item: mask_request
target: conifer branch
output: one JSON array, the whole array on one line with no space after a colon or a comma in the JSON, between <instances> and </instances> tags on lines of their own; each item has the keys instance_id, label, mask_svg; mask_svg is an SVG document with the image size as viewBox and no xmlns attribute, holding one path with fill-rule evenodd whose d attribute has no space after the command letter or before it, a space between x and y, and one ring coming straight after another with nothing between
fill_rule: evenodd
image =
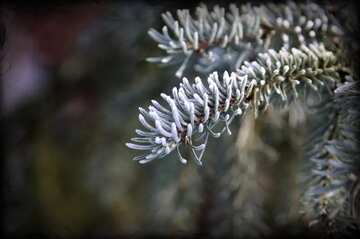
<instances>
[{"instance_id":1,"label":"conifer branch","mask_svg":"<svg viewBox=\"0 0 360 239\"><path fill-rule=\"evenodd\" d=\"M196 9L195 17L191 15L189 10L178 10L175 18L169 11L161 15L166 25L159 32L152 28L147 33L158 43L158 47L166 52L165 56L148 58L147 61L168 65L180 65L175 75L179 78L187 74L188 69L208 78L206 82L199 77L195 78L193 82L184 77L178 87L174 87L170 96L162 92L161 96L168 106L153 99L148 109L140 108L139 120L145 129L136 129L137 137L131 139L131 143L125 144L130 148L146 152L133 158L140 163L146 163L158 158L163 158L176 149L181 163L188 163L181 152L183 146L189 146L197 164L201 166L209 136L219 137L226 132L231 135L230 124L238 116L242 117L245 112L252 111L256 117L270 106L280 103L287 105L300 97L308 107L309 113L310 136L305 151L307 166L307 180L304 186L302 200L305 212L310 220L310 226L322 222L328 231L339 230L341 224L359 226L359 192L360 164L355 155L360 154L356 144L360 142L357 136L359 127L357 120L360 112L356 108L360 102L358 84L352 81L348 57L345 56L342 39L343 31L335 19L319 5L313 3L299 4L288 2L286 4L246 5L239 7L231 3L228 10L216 5L211 12L203 3ZM227 157L218 164L210 165L210 169L219 173L211 176L213 180L224 178L234 165L231 157ZM315 94L320 96L318 105L311 105ZM213 206L214 212L220 208L218 204ZM224 72L221 77L217 72Z\"/></svg>"},{"instance_id":2,"label":"conifer branch","mask_svg":"<svg viewBox=\"0 0 360 239\"><path fill-rule=\"evenodd\" d=\"M196 17L192 17L189 10L177 10L177 20L169 11L161 15L166 24L162 29L161 33L154 29L148 31L149 35L158 43L158 47L167 52L166 56L146 58L148 61L166 65L181 64L175 74L178 78L183 76L185 70L189 67L199 73L208 74L215 70L225 69L233 72L247 59L253 60L258 52L263 52L267 49L279 50L284 47L288 49L302 45L317 42L324 42L328 48L328 43L338 44L343 33L334 20L329 18L324 10L316 4L296 4L292 1L286 4L272 4L256 6L244 5L239 9L235 4L231 4L228 10L217 5L210 12L204 3L196 9Z\"/></svg>"},{"instance_id":3,"label":"conifer branch","mask_svg":"<svg viewBox=\"0 0 360 239\"><path fill-rule=\"evenodd\" d=\"M279 46L287 48L300 46L302 44L308 44L316 42L323 42L328 47L330 45L325 43L339 44L343 32L339 26L335 19L331 18L324 9L315 3L299 4L290 1L285 4L277 4L271 3L259 6L258 11L261 17L261 28L263 31L264 44L266 49L270 46L274 48L272 42L276 42Z\"/></svg>"},{"instance_id":4,"label":"conifer branch","mask_svg":"<svg viewBox=\"0 0 360 239\"><path fill-rule=\"evenodd\" d=\"M327 97L321 105L316 107L316 113L311 118L311 126L310 130L312 133L306 151L309 164L307 170L308 183L304 185L305 189L303 197L304 208L311 221L310 222L311 226L318 223L324 224L329 231L335 231L344 225L349 226L349 221L360 229L359 218L355 208L358 207L355 198L360 199L356 189L359 173L357 164L359 164L357 157L360 153L357 143L359 142L358 134L359 132L359 126L358 119L360 115L358 108L359 92L357 87L358 83L348 79L345 83L335 89L334 94Z\"/></svg>"},{"instance_id":5,"label":"conifer branch","mask_svg":"<svg viewBox=\"0 0 360 239\"><path fill-rule=\"evenodd\" d=\"M202 164L201 159L204 153L209 135L218 137L226 131L231 134L229 125L236 116L241 114L251 106L256 116L259 110L263 110L267 108L273 95L279 94L284 102L297 97L298 93L296 87L301 88L306 85L315 90L327 84L333 84L340 79L337 71L344 68L337 60L333 53L326 50L322 44L312 44L308 47L302 45L299 49L293 48L289 50L283 49L277 52L271 49L266 54L259 54L258 60L250 63L246 62L238 71L230 74L224 72L222 81L220 80L217 72L210 74L205 85L198 76L192 85L185 77L179 88L173 87L172 97L162 93L161 97L170 105L170 110L154 100L148 111L140 107L139 120L147 131L135 130L140 137L131 139L136 143L126 143L129 148L148 151L148 153L133 158L141 163L145 163L157 158L162 158L177 148L180 160L183 164L188 161L181 156L179 146L183 144L190 146L198 164ZM214 128L221 122L226 125L219 132L214 132ZM195 135L199 135L200 145L194 146L193 141Z\"/></svg>"}]
</instances>

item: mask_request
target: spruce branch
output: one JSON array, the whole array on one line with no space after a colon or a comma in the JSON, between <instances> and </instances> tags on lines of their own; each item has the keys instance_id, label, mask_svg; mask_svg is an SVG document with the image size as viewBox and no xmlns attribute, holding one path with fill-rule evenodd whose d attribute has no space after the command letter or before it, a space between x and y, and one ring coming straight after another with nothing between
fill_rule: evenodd
<instances>
[{"instance_id":1,"label":"spruce branch","mask_svg":"<svg viewBox=\"0 0 360 239\"><path fill-rule=\"evenodd\" d=\"M262 41L256 36L260 36L259 27L260 19L252 10L247 14L240 15L240 10L235 4L230 4L228 12L216 5L210 13L205 3L196 8L195 18L192 17L187 9L177 11L177 20L169 11L161 15L166 24L162 29L162 34L153 28L148 31L149 35L157 42L160 49L165 50L168 55L163 57L151 57L146 59L150 62L155 62L163 64L173 64L182 63L175 75L180 78L183 74L183 70L190 65L190 59L195 56L200 58L194 68L201 72L209 73L220 66L226 60L230 61L234 60L235 56L225 49L231 47L236 47L242 50L246 50L251 48L250 42L257 42ZM243 59L246 54L241 54ZM221 55L226 55L225 59Z\"/></svg>"},{"instance_id":2,"label":"spruce branch","mask_svg":"<svg viewBox=\"0 0 360 239\"><path fill-rule=\"evenodd\" d=\"M329 95L320 106L316 106L316 113L310 117L312 127L310 127L311 134L306 151L306 156L309 161L307 172L308 183L304 185L306 188L303 197L303 202L306 213L310 220L310 225L314 225L319 223L326 226L327 230L337 233L343 226L355 225L355 228L360 229L359 219L357 210L359 197L357 187L359 175L358 160L357 158L360 152L356 144L360 142L358 137L359 127L358 119L360 115L359 110L359 95L358 82L353 82L350 78L347 81L339 86L334 90L334 94Z\"/></svg>"},{"instance_id":3,"label":"spruce branch","mask_svg":"<svg viewBox=\"0 0 360 239\"><path fill-rule=\"evenodd\" d=\"M271 3L257 7L261 17L261 28L263 31L263 36L265 48L272 47L272 42L276 42L281 47L289 48L290 47L297 47L302 44L308 44L316 42L331 43L339 44L343 33L339 25L334 18L331 18L327 12L321 7L315 3L297 4L294 2L290 1L285 4L277 4ZM328 48L330 44L325 44Z\"/></svg>"},{"instance_id":4,"label":"spruce branch","mask_svg":"<svg viewBox=\"0 0 360 239\"><path fill-rule=\"evenodd\" d=\"M310 134L305 148L306 180L301 201L310 225L323 224L329 232L346 232L360 229L359 217L360 163L356 158L360 153L357 147L359 142L359 84L353 81L348 66L352 64L344 49L343 37L344 33L334 16L315 3L297 4L291 1L285 4L243 5L239 7L232 3L227 10L217 5L210 11L204 3L200 5L193 14L188 10L178 10L176 16L169 12L162 14L165 25L160 32L152 28L147 32L153 40L158 43L158 47L166 52L164 56L147 58L149 62L159 63L163 65L180 65L175 74L178 78L183 77L179 86L173 88L171 96L163 93L161 97L165 103L152 100L148 109L140 108L139 120L145 129L136 129L137 137L132 138L130 143L126 143L127 147L146 152L132 159L141 163L146 163L158 158L163 158L176 149L180 162L188 163L182 152L183 145L191 150L197 164L201 166L209 136L219 137L226 132L231 135L230 124L239 115L241 120L245 113L253 113L255 118L270 106L286 105L291 107L290 103L300 98L307 111ZM243 148L240 157L244 162L238 162L227 154L221 155L222 160L209 160L207 169L200 173L204 178L204 204L198 226L207 225L204 231L216 236L226 231L234 231L235 222L246 223L246 215L236 215L236 220L232 219L231 206L246 188L243 183L238 182L235 187L225 185L231 180L243 182L259 173L251 171L231 173L237 168L244 168L255 165L256 161L248 162L250 157ZM215 149L214 155L225 152L223 148L234 138L230 137ZM190 71L199 75L192 81L185 77ZM258 187L253 179L250 192ZM251 209L261 214L262 208L252 207ZM242 208L236 211L246 212L246 206L240 203ZM253 228L267 227L261 222ZM214 224L218 225L218 229L212 229Z\"/></svg>"},{"instance_id":5,"label":"spruce branch","mask_svg":"<svg viewBox=\"0 0 360 239\"><path fill-rule=\"evenodd\" d=\"M140 107L139 119L146 131L137 129L136 133L141 137L132 138L133 143L125 144L130 148L149 152L133 159L143 163L164 157L177 148L180 161L186 163L186 159L181 156L180 145L189 145L198 164L202 164L201 159L204 153L209 135L218 137L226 131L231 134L229 125L237 115L241 115L247 108L252 108L256 116L259 110L264 110L269 106L272 96L278 94L283 101L289 101L298 96L297 89L309 86L315 90L325 85L332 84L339 80L338 71L344 68L338 61L333 53L325 49L322 44L312 44L308 47L302 44L300 49L293 48L289 50L283 49L277 52L271 49L267 53L259 54L258 60L250 63L245 62L239 70L230 74L225 71L221 80L216 72L210 74L205 85L199 77L195 78L195 83L191 84L184 76L179 88L173 87L172 97L162 93L161 97L170 105L170 110L153 99L148 111ZM221 122L226 125L219 131L214 133L215 127ZM192 141L201 141L200 145L194 145Z\"/></svg>"},{"instance_id":6,"label":"spruce branch","mask_svg":"<svg viewBox=\"0 0 360 239\"><path fill-rule=\"evenodd\" d=\"M270 4L257 6L243 5L240 9L234 4L230 4L228 10L217 5L210 12L204 3L196 8L195 17L191 16L190 11L186 9L177 11L177 19L169 11L161 15L166 25L162 27L162 33L152 28L148 32L151 38L158 43L158 47L166 52L166 56L146 58L148 61L166 65L181 64L175 74L179 78L183 76L186 69L191 68L199 73L208 74L215 70L225 70L234 71L246 60L254 60L257 53L270 49L279 50L284 47L288 49L315 42L324 42L328 48L328 42L338 44L343 33L334 20L329 18L324 10L318 4L296 4L292 1L285 4Z\"/></svg>"}]
</instances>

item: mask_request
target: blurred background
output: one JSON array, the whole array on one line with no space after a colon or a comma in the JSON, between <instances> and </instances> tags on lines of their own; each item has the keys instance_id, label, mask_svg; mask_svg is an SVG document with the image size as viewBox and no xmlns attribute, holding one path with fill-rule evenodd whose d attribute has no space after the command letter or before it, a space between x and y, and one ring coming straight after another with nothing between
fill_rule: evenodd
<instances>
[{"instance_id":1,"label":"blurred background","mask_svg":"<svg viewBox=\"0 0 360 239\"><path fill-rule=\"evenodd\" d=\"M300 148L302 141L301 116L295 118L288 112L273 113L271 110L254 123L250 115L241 126L236 122L232 127L234 133L219 140L212 139L205 154L205 164L201 169L192 161L186 165L179 163L176 153L142 166L130 159L138 153L126 148L125 144L134 134L134 130L140 126L138 122L138 106L147 106L151 99L157 98L161 92L169 92L179 81L174 75L177 66L164 68L146 62L144 58L162 54L146 32L151 26L159 30L162 25L160 14L168 10L173 12L179 8L193 9L199 2L186 5L180 2L166 3L144 1L109 3L90 1L83 4L20 5L6 4L2 5L1 95L5 155L3 159L4 171L4 229L7 235L51 235L65 237L130 235L135 236L158 235L267 235L279 227L286 231L298 222L296 178L295 170L302 155Z\"/></svg>"}]
</instances>

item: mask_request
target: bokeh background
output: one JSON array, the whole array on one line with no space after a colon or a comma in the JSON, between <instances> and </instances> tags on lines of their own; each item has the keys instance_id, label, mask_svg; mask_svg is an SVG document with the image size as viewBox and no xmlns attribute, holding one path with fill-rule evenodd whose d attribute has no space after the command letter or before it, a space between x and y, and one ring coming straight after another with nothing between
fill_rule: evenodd
<instances>
[{"instance_id":1,"label":"bokeh background","mask_svg":"<svg viewBox=\"0 0 360 239\"><path fill-rule=\"evenodd\" d=\"M247 235L270 234L276 229L285 231L298 224L298 190L296 186L296 172L302 153L302 120L288 112L268 112L255 123L250 116L241 126L236 122L232 127L234 135L223 137L221 141L212 139L205 155L205 165L200 169L193 161L183 166L177 159L176 153L164 159L141 165L131 160L136 153L124 146L138 127L138 106L145 106L162 92L167 92L180 81L174 76L176 67L163 68L146 62L144 58L161 54L156 45L146 33L150 26L159 29L162 25L160 14L168 10L173 12L179 8L194 8L198 3L134 1L114 2L90 2L79 4L4 4L1 9L2 19L1 79L2 115L5 136L4 179L4 228L7 235L23 236L28 235L51 235L65 237L89 236L198 235ZM232 142L237 142L237 148L232 147ZM230 162L223 158L234 158ZM224 7L229 2L221 2ZM300 225L295 231L303 229Z\"/></svg>"}]
</instances>

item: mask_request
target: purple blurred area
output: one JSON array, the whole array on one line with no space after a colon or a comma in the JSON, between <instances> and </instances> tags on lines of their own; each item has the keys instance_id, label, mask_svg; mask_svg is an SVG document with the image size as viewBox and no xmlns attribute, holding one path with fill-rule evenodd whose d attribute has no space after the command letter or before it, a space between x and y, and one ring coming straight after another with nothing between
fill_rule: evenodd
<instances>
[{"instance_id":1,"label":"purple blurred area","mask_svg":"<svg viewBox=\"0 0 360 239\"><path fill-rule=\"evenodd\" d=\"M85 27L90 25L96 18L102 14L105 6L98 4L84 4L79 6L69 7L62 9L56 9L55 7L40 11L33 11L28 9L14 10L7 9L3 10L3 19L6 29L6 44L4 47L4 52L2 68L3 92L2 98L3 108L3 113L7 114L12 112L30 100L35 98L46 89L49 76L47 76L49 67L54 67L66 61L65 57L71 54L71 48L76 38Z\"/></svg>"}]
</instances>

